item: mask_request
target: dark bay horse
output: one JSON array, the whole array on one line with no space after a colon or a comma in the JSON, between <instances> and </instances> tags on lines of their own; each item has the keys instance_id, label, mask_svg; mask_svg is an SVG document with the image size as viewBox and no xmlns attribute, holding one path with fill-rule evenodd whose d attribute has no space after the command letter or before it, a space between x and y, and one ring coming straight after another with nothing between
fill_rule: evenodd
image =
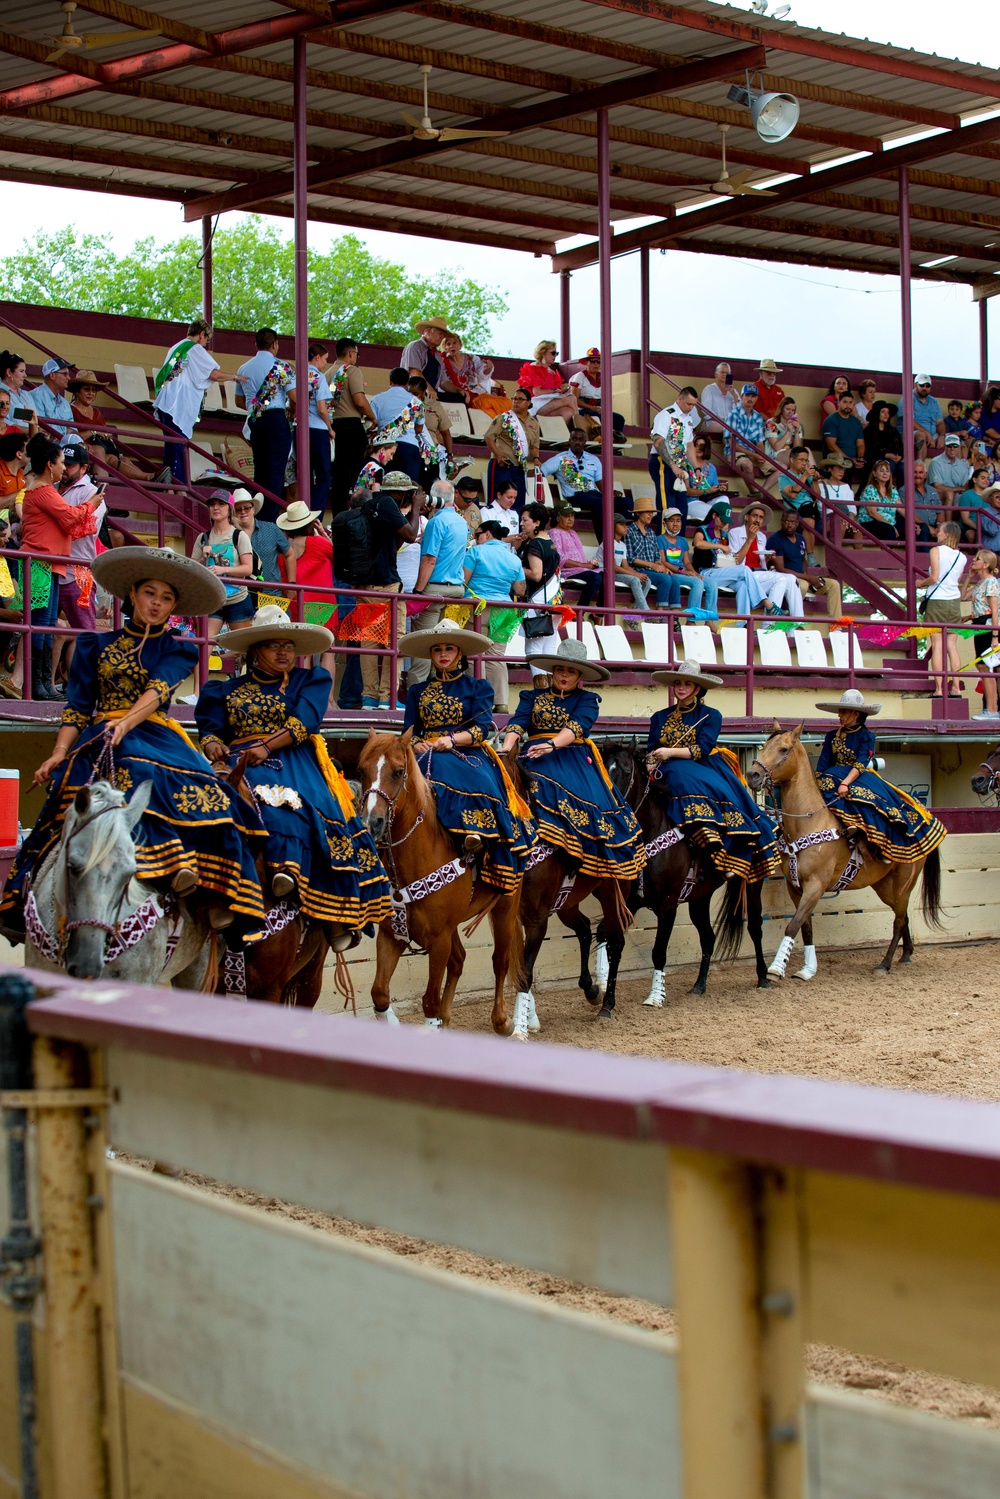
<instances>
[{"instance_id":1,"label":"dark bay horse","mask_svg":"<svg viewBox=\"0 0 1000 1499\"><path fill-rule=\"evenodd\" d=\"M717 937L711 918L712 895L725 883L726 892L720 919L720 958L734 958L739 953L744 927L744 891L746 924L754 945L758 988L770 988L762 943L762 886L723 876L704 853L699 859L698 852L679 832L650 788L645 752L633 743L607 743L602 750L608 773L638 819L647 851L647 864L640 881L636 882L630 901L633 912L646 907L654 913L657 923L652 953L653 971L651 988L643 1004L659 1008L665 1002L665 964L678 906L685 903L700 939L701 959L698 974L688 993L704 995Z\"/></svg>"},{"instance_id":2,"label":"dark bay horse","mask_svg":"<svg viewBox=\"0 0 1000 1499\"><path fill-rule=\"evenodd\" d=\"M993 795L1000 806L1000 747L987 754L979 767L976 775L971 778L971 788L979 796Z\"/></svg>"},{"instance_id":3,"label":"dark bay horse","mask_svg":"<svg viewBox=\"0 0 1000 1499\"><path fill-rule=\"evenodd\" d=\"M363 816L379 850L395 893L402 893L406 937L428 953L428 978L422 1001L426 1025L436 1027L449 1025L455 992L464 967L466 952L458 929L463 922L489 915L493 938L494 996L491 1019L495 1033L510 1036L512 1027L506 1010L505 985L510 970L519 978L522 954L521 930L518 915L520 888L506 894L479 878L475 863L460 855L450 835L438 820L433 793L418 764L412 748L412 728L400 735L376 734L373 728L357 765L362 779ZM395 914L381 922L377 942L377 967L372 996L377 1016L395 1019L391 1006L390 987L392 975L407 944L405 936L393 934Z\"/></svg>"}]
</instances>

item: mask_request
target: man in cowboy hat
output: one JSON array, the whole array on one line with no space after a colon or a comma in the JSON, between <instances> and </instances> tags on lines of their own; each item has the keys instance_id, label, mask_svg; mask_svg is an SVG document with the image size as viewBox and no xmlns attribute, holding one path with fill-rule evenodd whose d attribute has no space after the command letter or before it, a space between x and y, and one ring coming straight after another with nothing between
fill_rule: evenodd
<instances>
[{"instance_id":1,"label":"man in cowboy hat","mask_svg":"<svg viewBox=\"0 0 1000 1499\"><path fill-rule=\"evenodd\" d=\"M232 500L234 517L237 527L249 537L253 551L261 564L258 575L264 581L281 583L281 574L277 559L279 552L285 556L285 565L288 582L296 582L296 559L285 531L273 522L258 519L264 503L263 494L251 495L245 488L238 488L233 493Z\"/></svg>"},{"instance_id":2,"label":"man in cowboy hat","mask_svg":"<svg viewBox=\"0 0 1000 1499\"><path fill-rule=\"evenodd\" d=\"M785 392L777 381L777 375L782 372L773 359L762 359L759 364L757 381L758 391L757 409L766 421L775 419L785 398Z\"/></svg>"},{"instance_id":3,"label":"man in cowboy hat","mask_svg":"<svg viewBox=\"0 0 1000 1499\"><path fill-rule=\"evenodd\" d=\"M742 523L730 529L729 542L735 565L746 565L753 573L759 596L768 601L767 612L775 615L783 604L792 618L802 618L804 613L801 593L794 575L767 570L771 558L768 551L767 532L772 520L772 511L763 502L753 499L747 502L740 518Z\"/></svg>"},{"instance_id":4,"label":"man in cowboy hat","mask_svg":"<svg viewBox=\"0 0 1000 1499\"><path fill-rule=\"evenodd\" d=\"M659 539L651 524L656 512L656 503L651 497L639 496L633 500L633 519L625 535L627 561L640 576L648 581L656 591L656 607L669 607L674 591L670 572L663 559L659 544Z\"/></svg>"},{"instance_id":5,"label":"man in cowboy hat","mask_svg":"<svg viewBox=\"0 0 1000 1499\"><path fill-rule=\"evenodd\" d=\"M400 362L410 376L419 375L425 379L431 391L436 397L442 376L442 365L437 353L443 341L451 334L446 321L443 317L437 316L419 321L415 326L416 338L403 348Z\"/></svg>"}]
</instances>

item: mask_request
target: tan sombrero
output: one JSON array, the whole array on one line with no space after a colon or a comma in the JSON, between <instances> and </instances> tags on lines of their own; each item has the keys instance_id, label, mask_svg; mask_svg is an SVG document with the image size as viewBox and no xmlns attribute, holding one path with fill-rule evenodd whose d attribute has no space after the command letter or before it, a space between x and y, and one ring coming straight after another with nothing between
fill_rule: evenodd
<instances>
[{"instance_id":1,"label":"tan sombrero","mask_svg":"<svg viewBox=\"0 0 1000 1499\"><path fill-rule=\"evenodd\" d=\"M101 383L92 369L78 370L74 378L68 382L68 389L76 395L84 384L100 388Z\"/></svg>"},{"instance_id":2,"label":"tan sombrero","mask_svg":"<svg viewBox=\"0 0 1000 1499\"><path fill-rule=\"evenodd\" d=\"M318 655L331 649L334 639L332 632L324 626L293 622L280 605L265 605L257 610L250 624L245 627L232 629L219 639L225 650L235 653L245 653L255 645L271 641L288 639L294 641L297 654L304 656Z\"/></svg>"},{"instance_id":3,"label":"tan sombrero","mask_svg":"<svg viewBox=\"0 0 1000 1499\"><path fill-rule=\"evenodd\" d=\"M226 596L224 585L214 572L195 560L184 557L167 548L133 546L108 550L97 556L91 564L93 576L99 585L118 598L126 600L133 587L146 580L155 580L168 584L177 593L176 614L186 616L200 616L214 613L225 604Z\"/></svg>"},{"instance_id":4,"label":"tan sombrero","mask_svg":"<svg viewBox=\"0 0 1000 1499\"><path fill-rule=\"evenodd\" d=\"M820 702L814 705L820 711L831 713L838 713L843 710L852 710L866 716L875 716L881 711L882 703L866 703L860 690L856 689L845 689L838 703Z\"/></svg>"},{"instance_id":5,"label":"tan sombrero","mask_svg":"<svg viewBox=\"0 0 1000 1499\"><path fill-rule=\"evenodd\" d=\"M429 318L419 321L415 325L415 332L419 335L428 329L432 328L440 331L446 336L451 335L452 331L448 328L446 320L439 316Z\"/></svg>"},{"instance_id":6,"label":"tan sombrero","mask_svg":"<svg viewBox=\"0 0 1000 1499\"><path fill-rule=\"evenodd\" d=\"M583 680L592 681L605 681L612 675L606 667L594 663L589 660L585 643L581 640L569 639L560 642L556 652L549 654L538 654L530 657L531 665L544 665L551 668L558 666L567 666L579 672Z\"/></svg>"},{"instance_id":7,"label":"tan sombrero","mask_svg":"<svg viewBox=\"0 0 1000 1499\"><path fill-rule=\"evenodd\" d=\"M293 532L304 528L310 525L320 518L321 514L320 510L310 510L307 504L303 501L296 500L288 505L282 515L278 517L276 525L284 531Z\"/></svg>"},{"instance_id":8,"label":"tan sombrero","mask_svg":"<svg viewBox=\"0 0 1000 1499\"><path fill-rule=\"evenodd\" d=\"M432 628L414 632L405 636L400 642L400 651L411 658L428 659L433 646L443 644L456 645L464 656L483 654L491 644L490 637L462 628L450 619L445 618Z\"/></svg>"},{"instance_id":9,"label":"tan sombrero","mask_svg":"<svg viewBox=\"0 0 1000 1499\"><path fill-rule=\"evenodd\" d=\"M675 669L652 672L652 681L670 685L678 681L690 681L705 688L723 685L723 679L704 671L698 662L691 660L682 660Z\"/></svg>"}]
</instances>

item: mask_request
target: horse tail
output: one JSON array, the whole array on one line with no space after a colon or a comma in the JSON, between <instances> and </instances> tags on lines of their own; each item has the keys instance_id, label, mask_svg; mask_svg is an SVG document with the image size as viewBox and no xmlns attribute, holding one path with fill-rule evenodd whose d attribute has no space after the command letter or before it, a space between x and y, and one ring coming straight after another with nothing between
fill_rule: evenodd
<instances>
[{"instance_id":1,"label":"horse tail","mask_svg":"<svg viewBox=\"0 0 1000 1499\"><path fill-rule=\"evenodd\" d=\"M722 906L715 929L718 945L715 955L720 961L729 961L738 958L744 934L747 884L745 880L733 877L726 881Z\"/></svg>"},{"instance_id":2,"label":"horse tail","mask_svg":"<svg viewBox=\"0 0 1000 1499\"><path fill-rule=\"evenodd\" d=\"M923 868L922 883L922 915L926 923L933 928L940 929L944 926L941 917L941 869L939 848L935 848L927 857Z\"/></svg>"}]
</instances>

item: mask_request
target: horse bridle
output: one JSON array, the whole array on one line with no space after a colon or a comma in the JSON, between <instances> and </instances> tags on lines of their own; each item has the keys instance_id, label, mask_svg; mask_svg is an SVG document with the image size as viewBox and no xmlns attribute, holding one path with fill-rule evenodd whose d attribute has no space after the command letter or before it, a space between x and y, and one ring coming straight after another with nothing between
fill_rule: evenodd
<instances>
[{"instance_id":1,"label":"horse bridle","mask_svg":"<svg viewBox=\"0 0 1000 1499\"><path fill-rule=\"evenodd\" d=\"M58 924L57 938L60 961L62 961L69 939L75 930L88 927L102 930L108 940L120 935L120 912L128 887L126 881L119 899L115 922L111 924L92 918L83 918L71 921L60 920ZM64 829L63 840L65 844L67 859L69 845L78 833L82 831L108 812L122 810L121 805L114 803L93 812L76 824L67 834Z\"/></svg>"},{"instance_id":2,"label":"horse bridle","mask_svg":"<svg viewBox=\"0 0 1000 1499\"><path fill-rule=\"evenodd\" d=\"M751 770L756 769L761 773L765 794L771 798L780 821L787 816L805 819L813 817L822 809L818 808L808 812L798 813L788 811L782 806L779 790L769 770L760 760L755 758L751 763Z\"/></svg>"},{"instance_id":3,"label":"horse bridle","mask_svg":"<svg viewBox=\"0 0 1000 1499\"><path fill-rule=\"evenodd\" d=\"M997 767L992 766L988 761L980 763L979 769L987 772L985 790L977 794L984 796L997 795L1000 800L1000 772Z\"/></svg>"}]
</instances>

